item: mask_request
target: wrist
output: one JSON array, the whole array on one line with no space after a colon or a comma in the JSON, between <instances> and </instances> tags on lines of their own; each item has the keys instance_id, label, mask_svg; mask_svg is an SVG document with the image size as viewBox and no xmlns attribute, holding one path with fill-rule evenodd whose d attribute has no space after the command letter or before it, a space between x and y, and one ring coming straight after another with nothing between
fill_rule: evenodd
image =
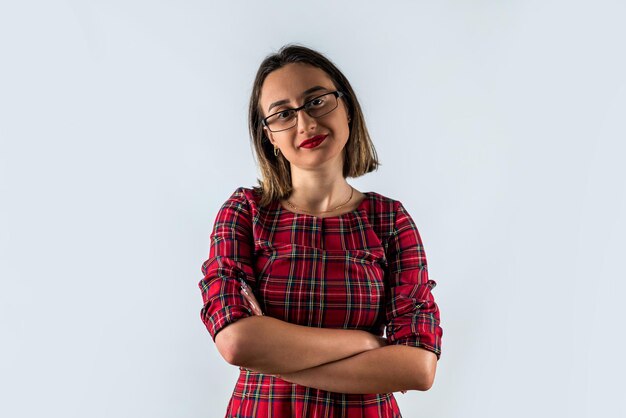
<instances>
[{"instance_id":1,"label":"wrist","mask_svg":"<svg viewBox=\"0 0 626 418\"><path fill-rule=\"evenodd\" d=\"M364 334L364 349L367 351L375 349L380 348L385 345L384 343L384 339L366 331L362 331Z\"/></svg>"}]
</instances>

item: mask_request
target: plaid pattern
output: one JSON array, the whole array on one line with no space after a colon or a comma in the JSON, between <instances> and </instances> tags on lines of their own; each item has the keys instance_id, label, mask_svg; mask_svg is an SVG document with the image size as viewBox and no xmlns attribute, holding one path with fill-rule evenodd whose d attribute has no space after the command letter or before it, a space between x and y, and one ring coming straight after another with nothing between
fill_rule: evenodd
<instances>
[{"instance_id":1,"label":"plaid pattern","mask_svg":"<svg viewBox=\"0 0 626 418\"><path fill-rule=\"evenodd\" d=\"M338 216L323 218L287 211L276 201L266 207L259 207L252 189L239 187L220 208L213 227L209 257L202 265L203 279L199 282L204 304L200 312L202 320L213 339L222 328L239 319L254 315L239 292L239 279L244 279L253 291L265 314L295 324L317 327L367 330L382 337L384 330L390 343L426 348L440 357L442 332L438 308L431 293L437 282L429 279L425 254L420 236L414 222L401 203L374 192L368 192L356 210ZM227 409L226 417L402 417L392 393L363 395L334 393L290 383L279 378L240 368L240 374Z\"/></svg>"}]
</instances>

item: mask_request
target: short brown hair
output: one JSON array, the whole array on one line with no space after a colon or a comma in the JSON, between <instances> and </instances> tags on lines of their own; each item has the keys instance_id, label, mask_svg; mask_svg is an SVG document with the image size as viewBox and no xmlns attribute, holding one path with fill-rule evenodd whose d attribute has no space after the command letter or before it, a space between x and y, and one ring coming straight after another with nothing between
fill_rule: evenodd
<instances>
[{"instance_id":1,"label":"short brown hair","mask_svg":"<svg viewBox=\"0 0 626 418\"><path fill-rule=\"evenodd\" d=\"M269 55L262 61L256 75L253 86L249 106L249 130L251 139L260 169L262 178L258 180L259 186L254 187L255 192L260 195L259 205L264 206L275 200L288 198L292 191L290 164L282 154L276 157L271 143L266 135L262 124L263 114L260 107L259 100L262 86L267 76L272 72L290 63L304 63L321 69L327 73L339 91L343 92L350 120L349 124L350 134L344 150L343 176L355 178L375 170L381 165L378 160L376 151L367 130L363 114L355 93L347 79L339 69L328 59L320 53L304 46L296 44L286 44L275 53Z\"/></svg>"}]
</instances>

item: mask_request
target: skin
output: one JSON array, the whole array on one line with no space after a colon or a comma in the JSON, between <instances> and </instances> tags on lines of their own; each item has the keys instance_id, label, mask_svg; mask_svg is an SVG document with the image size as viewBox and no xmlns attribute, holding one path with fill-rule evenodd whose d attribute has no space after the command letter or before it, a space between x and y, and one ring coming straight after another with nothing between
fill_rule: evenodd
<instances>
[{"instance_id":1,"label":"skin","mask_svg":"<svg viewBox=\"0 0 626 418\"><path fill-rule=\"evenodd\" d=\"M298 112L298 125L294 128L279 132L272 132L265 128L265 132L272 144L278 147L285 158L290 162L293 190L289 202L314 214L331 209L345 202L351 194L350 186L342 175L344 147L349 137L348 110L344 101L339 99L338 108L326 115L316 119L311 117L304 111ZM287 107L301 106L304 102L324 93L337 90L329 76L322 69L299 63L292 63L270 73L266 78L261 90L260 105L265 117ZM331 216L355 209L365 196L359 191L355 189L351 204L341 208L336 212L327 213L322 216ZM298 147L303 141L319 134L329 134L325 141L313 149L302 148ZM321 86L327 89L314 92L302 97L301 93L314 86ZM270 104L287 98L290 102L282 107L269 108Z\"/></svg>"},{"instance_id":2,"label":"skin","mask_svg":"<svg viewBox=\"0 0 626 418\"><path fill-rule=\"evenodd\" d=\"M256 371L277 376L292 383L340 393L383 393L411 390L429 390L433 383L436 371L437 359L435 354L422 348L388 344L385 339L364 331L303 327L263 315L256 299L249 289L242 289L242 293L256 316L241 319L227 326L218 333L215 340L218 350L227 362ZM333 212L319 213L344 203L351 193L351 188L342 174L344 148L349 136L348 110L343 100L339 98L339 106L328 115L315 119L300 110L296 127L280 132L272 132L266 129L266 135L290 163L293 189L289 202L319 217L332 216L354 210L365 196L356 189L350 203ZM336 87L328 75L321 69L300 63L292 63L270 73L261 88L260 104L265 116L280 111L280 107L268 109L271 104L281 100L289 100L285 107L297 107L326 91L319 91L303 96L302 92L315 86L322 86L328 91L335 91ZM318 134L328 134L327 139L314 149L299 148L301 142ZM297 211L281 202L287 210Z\"/></svg>"}]
</instances>

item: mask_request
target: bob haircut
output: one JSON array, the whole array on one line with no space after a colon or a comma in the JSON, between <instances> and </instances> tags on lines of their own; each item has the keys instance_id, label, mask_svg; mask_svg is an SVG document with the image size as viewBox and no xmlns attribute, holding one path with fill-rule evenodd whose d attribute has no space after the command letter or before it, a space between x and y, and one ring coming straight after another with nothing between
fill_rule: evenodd
<instances>
[{"instance_id":1,"label":"bob haircut","mask_svg":"<svg viewBox=\"0 0 626 418\"><path fill-rule=\"evenodd\" d=\"M265 206L274 201L288 198L292 191L290 163L281 153L275 157L273 146L266 135L262 124L263 114L259 102L262 86L268 74L290 63L304 63L321 69L326 72L338 90L345 94L342 98L347 106L348 114L350 118L349 128L350 134L347 142L342 152L344 156L343 171L343 178L351 177L356 178L375 170L381 165L378 160L377 153L367 130L363 114L355 93L347 79L342 73L331 61L321 54L307 47L296 44L286 44L275 53L268 55L261 63L255 78L250 99L248 127L262 178L257 180L259 185L253 188L255 192L260 195L259 206Z\"/></svg>"}]
</instances>

